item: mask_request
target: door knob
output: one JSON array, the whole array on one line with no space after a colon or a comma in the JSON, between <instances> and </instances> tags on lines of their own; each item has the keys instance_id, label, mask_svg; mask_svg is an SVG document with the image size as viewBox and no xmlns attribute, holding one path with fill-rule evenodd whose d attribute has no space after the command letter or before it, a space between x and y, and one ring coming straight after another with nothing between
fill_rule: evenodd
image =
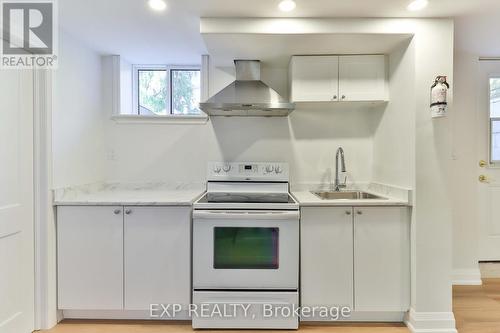
<instances>
[{"instance_id":1,"label":"door knob","mask_svg":"<svg viewBox=\"0 0 500 333\"><path fill-rule=\"evenodd\" d=\"M126 211L125 209L125 214L128 215L130 215L132 212L132 210L128 209Z\"/></svg>"},{"instance_id":2,"label":"door knob","mask_svg":"<svg viewBox=\"0 0 500 333\"><path fill-rule=\"evenodd\" d=\"M488 163L486 161L482 160L479 161L479 166L482 168L486 167Z\"/></svg>"},{"instance_id":3,"label":"door knob","mask_svg":"<svg viewBox=\"0 0 500 333\"><path fill-rule=\"evenodd\" d=\"M345 99L347 97L344 95L342 95L342 99Z\"/></svg>"},{"instance_id":4,"label":"door knob","mask_svg":"<svg viewBox=\"0 0 500 333\"><path fill-rule=\"evenodd\" d=\"M347 215L351 215L351 210L350 212L349 210L344 213Z\"/></svg>"},{"instance_id":5,"label":"door knob","mask_svg":"<svg viewBox=\"0 0 500 333\"><path fill-rule=\"evenodd\" d=\"M488 183L488 179L487 176L483 175L480 175L478 179L479 179L480 182L484 183Z\"/></svg>"},{"instance_id":6,"label":"door knob","mask_svg":"<svg viewBox=\"0 0 500 333\"><path fill-rule=\"evenodd\" d=\"M362 215L364 213L362 211L358 210L357 213L358 215Z\"/></svg>"},{"instance_id":7,"label":"door knob","mask_svg":"<svg viewBox=\"0 0 500 333\"><path fill-rule=\"evenodd\" d=\"M117 215L121 213L121 210L119 209L115 209L114 212L115 215Z\"/></svg>"}]
</instances>

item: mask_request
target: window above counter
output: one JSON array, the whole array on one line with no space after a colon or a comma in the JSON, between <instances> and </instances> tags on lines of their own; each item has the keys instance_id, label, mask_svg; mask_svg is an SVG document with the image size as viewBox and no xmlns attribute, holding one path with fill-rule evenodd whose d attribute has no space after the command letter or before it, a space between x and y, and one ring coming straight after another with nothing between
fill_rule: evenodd
<instances>
[{"instance_id":1,"label":"window above counter","mask_svg":"<svg viewBox=\"0 0 500 333\"><path fill-rule=\"evenodd\" d=\"M184 66L172 65L134 65L124 60L119 56L110 56L105 60L112 70L112 119L119 123L157 124L161 123L184 124L205 124L208 120L208 116L198 108L202 98L204 86L208 86L208 78L204 80L203 70L201 65L188 65Z\"/></svg>"}]
</instances>

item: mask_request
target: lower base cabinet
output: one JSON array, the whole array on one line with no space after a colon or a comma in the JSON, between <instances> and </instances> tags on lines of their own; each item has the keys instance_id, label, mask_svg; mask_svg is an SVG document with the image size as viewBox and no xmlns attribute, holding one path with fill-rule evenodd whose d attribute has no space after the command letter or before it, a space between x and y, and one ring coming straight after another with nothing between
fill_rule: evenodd
<instances>
[{"instance_id":1,"label":"lower base cabinet","mask_svg":"<svg viewBox=\"0 0 500 333\"><path fill-rule=\"evenodd\" d=\"M190 302L191 294L190 282L191 278L190 269L190 218L191 214L190 209L174 207L125 207L124 238L124 309L129 310L148 310L151 304L181 304L183 309L187 309Z\"/></svg>"},{"instance_id":2,"label":"lower base cabinet","mask_svg":"<svg viewBox=\"0 0 500 333\"><path fill-rule=\"evenodd\" d=\"M352 308L353 304L353 237L352 208L320 207L303 208L301 212L301 304L308 307L321 306L347 306ZM300 319L315 321L330 319L322 318L318 314L308 318L304 316Z\"/></svg>"},{"instance_id":3,"label":"lower base cabinet","mask_svg":"<svg viewBox=\"0 0 500 333\"><path fill-rule=\"evenodd\" d=\"M123 308L123 208L119 206L93 207L73 206L62 206L57 208L57 230L58 290L58 308L73 310L117 310Z\"/></svg>"},{"instance_id":4,"label":"lower base cabinet","mask_svg":"<svg viewBox=\"0 0 500 333\"><path fill-rule=\"evenodd\" d=\"M104 310L117 310L148 314L151 304L181 304L185 310L191 299L190 268L190 241L191 207L134 207L112 206L62 206L57 208L58 268L58 308L64 310L89 311ZM186 312L180 312L174 319L188 319Z\"/></svg>"},{"instance_id":5,"label":"lower base cabinet","mask_svg":"<svg viewBox=\"0 0 500 333\"><path fill-rule=\"evenodd\" d=\"M378 311L389 312L408 311L410 304L410 233L409 212L407 208L392 207L388 208L370 207L354 208L354 274L355 298L354 307L355 311L372 312Z\"/></svg>"},{"instance_id":6,"label":"lower base cabinet","mask_svg":"<svg viewBox=\"0 0 500 333\"><path fill-rule=\"evenodd\" d=\"M382 318L389 318L382 314L406 312L409 308L410 298L410 220L408 207L303 207L301 211L301 305L310 307L319 306L350 307L357 315L355 320L363 320L364 316L370 320L376 320L378 315ZM332 319L317 317L300 318L304 321L328 321Z\"/></svg>"}]
</instances>

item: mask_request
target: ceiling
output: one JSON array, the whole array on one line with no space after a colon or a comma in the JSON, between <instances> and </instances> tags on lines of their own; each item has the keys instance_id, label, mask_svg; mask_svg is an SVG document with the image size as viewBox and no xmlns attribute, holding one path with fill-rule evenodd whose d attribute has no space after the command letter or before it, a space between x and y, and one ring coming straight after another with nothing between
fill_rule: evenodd
<instances>
[{"instance_id":1,"label":"ceiling","mask_svg":"<svg viewBox=\"0 0 500 333\"><path fill-rule=\"evenodd\" d=\"M285 34L270 35L242 34L237 36L229 34L207 34L203 36L208 49L208 53L216 66L227 67L234 67L233 59L259 59L267 66L277 68L288 68L291 55L300 55L349 54L387 54L408 41L412 36L407 34L295 34L291 35Z\"/></svg>"},{"instance_id":2,"label":"ceiling","mask_svg":"<svg viewBox=\"0 0 500 333\"><path fill-rule=\"evenodd\" d=\"M430 5L424 10L416 13L407 11L406 7L410 0L297 0L297 9L291 13L284 14L277 9L278 0L167 0L168 9L161 13L151 11L144 0L59 0L59 22L64 31L82 41L102 54L119 54L133 63L196 64L200 62L200 55L206 53L207 49L199 32L199 17L446 17L470 15L484 11L500 11L500 0L430 0Z\"/></svg>"}]
</instances>

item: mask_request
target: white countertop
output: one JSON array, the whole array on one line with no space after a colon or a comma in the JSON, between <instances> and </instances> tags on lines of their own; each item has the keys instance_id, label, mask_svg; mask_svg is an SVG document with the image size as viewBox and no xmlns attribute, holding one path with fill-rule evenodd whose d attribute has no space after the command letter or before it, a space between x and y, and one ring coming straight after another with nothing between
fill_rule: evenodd
<instances>
[{"instance_id":1,"label":"white countertop","mask_svg":"<svg viewBox=\"0 0 500 333\"><path fill-rule=\"evenodd\" d=\"M385 199L355 199L357 200L344 199L328 200L322 199L310 192L318 190L318 188L313 186L307 187L302 186L298 188L292 188L291 193L298 202L301 207L313 206L411 206L411 190L395 187L388 185L372 183L367 186L359 185L355 186L351 185L346 191L350 190L357 191L363 191L383 197Z\"/></svg>"},{"instance_id":2,"label":"white countertop","mask_svg":"<svg viewBox=\"0 0 500 333\"><path fill-rule=\"evenodd\" d=\"M205 192L204 184L183 184L161 183L129 184L107 183L94 184L58 189L54 191L54 206L87 205L103 205L101 206L116 205L153 206L189 206Z\"/></svg>"}]
</instances>

